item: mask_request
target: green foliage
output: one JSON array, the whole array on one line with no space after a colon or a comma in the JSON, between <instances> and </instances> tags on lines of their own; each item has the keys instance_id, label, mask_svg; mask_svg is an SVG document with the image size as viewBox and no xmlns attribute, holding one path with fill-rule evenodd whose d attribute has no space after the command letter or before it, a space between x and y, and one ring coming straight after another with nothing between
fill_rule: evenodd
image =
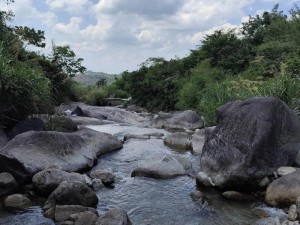
<instances>
[{"instance_id":1,"label":"green foliage","mask_svg":"<svg viewBox=\"0 0 300 225\"><path fill-rule=\"evenodd\" d=\"M35 29L27 27L16 26L14 29L14 31L21 39L22 40L29 43L30 44L35 46L44 48L46 46L45 42L44 31L38 30L36 31Z\"/></svg>"},{"instance_id":2,"label":"green foliage","mask_svg":"<svg viewBox=\"0 0 300 225\"><path fill-rule=\"evenodd\" d=\"M105 101L105 97L106 99L108 95L106 91L102 88L93 88L83 97L85 102L88 104L98 106L104 106L108 103Z\"/></svg>"},{"instance_id":3,"label":"green foliage","mask_svg":"<svg viewBox=\"0 0 300 225\"><path fill-rule=\"evenodd\" d=\"M52 104L51 101L51 84L48 79L44 77L43 73L39 70L35 69L24 63L2 56L0 51L0 126L9 126L17 120L23 119L31 113L35 113L39 112L48 111Z\"/></svg>"},{"instance_id":4,"label":"green foliage","mask_svg":"<svg viewBox=\"0 0 300 225\"><path fill-rule=\"evenodd\" d=\"M62 71L70 77L76 76L74 75L79 72L82 73L86 71L86 68L83 66L81 64L83 60L82 58L76 58L76 55L69 45L61 46L56 46L53 42L52 45L52 55L50 56L51 62L55 64L60 67Z\"/></svg>"}]
</instances>

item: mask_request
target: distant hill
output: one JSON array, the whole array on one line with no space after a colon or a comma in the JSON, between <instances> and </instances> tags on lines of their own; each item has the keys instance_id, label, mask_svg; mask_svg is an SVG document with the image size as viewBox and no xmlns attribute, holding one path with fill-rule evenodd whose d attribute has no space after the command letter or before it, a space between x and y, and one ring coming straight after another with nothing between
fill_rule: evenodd
<instances>
[{"instance_id":1,"label":"distant hill","mask_svg":"<svg viewBox=\"0 0 300 225\"><path fill-rule=\"evenodd\" d=\"M82 84L87 85L95 85L97 81L104 78L105 79L106 79L108 84L113 82L117 76L118 77L122 75L120 74L108 74L103 72L99 72L87 71L83 74L82 73L78 74L77 74L72 78L76 81Z\"/></svg>"}]
</instances>

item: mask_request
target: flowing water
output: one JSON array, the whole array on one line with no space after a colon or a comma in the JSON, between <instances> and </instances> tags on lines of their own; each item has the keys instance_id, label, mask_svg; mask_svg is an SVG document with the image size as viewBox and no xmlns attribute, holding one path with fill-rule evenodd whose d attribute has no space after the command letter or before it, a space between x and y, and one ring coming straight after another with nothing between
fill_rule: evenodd
<instances>
[{"instance_id":1,"label":"flowing water","mask_svg":"<svg viewBox=\"0 0 300 225\"><path fill-rule=\"evenodd\" d=\"M100 190L97 194L99 199L98 210L101 214L112 208L119 207L125 209L134 225L236 225L251 224L258 218L252 214L251 209L259 203L245 203L224 199L218 191L213 189L207 190L202 190L197 188L195 180L193 176L181 176L169 179L156 179L140 177L131 177L132 172L142 160L150 159L152 155L163 154L179 155L191 161L193 166L191 174L196 174L199 169L199 156L195 155L188 151L177 150L168 147L164 145L161 139L152 138L147 140L130 139L124 143L123 149L100 157L97 165L92 170L102 169L109 170L116 174L116 180L114 188L108 188ZM25 212L11 213L7 212L0 208L0 224L13 225L24 225L30 224L34 225L55 224L50 220L43 217L41 207L36 206ZM110 133L122 139L125 134L146 134L157 132L167 133L166 131L158 129L146 128L142 128L131 126L122 126L115 124L110 125L90 126L89 127L98 131ZM206 201L202 204L193 200L189 194L198 189L203 191L206 197Z\"/></svg>"}]
</instances>

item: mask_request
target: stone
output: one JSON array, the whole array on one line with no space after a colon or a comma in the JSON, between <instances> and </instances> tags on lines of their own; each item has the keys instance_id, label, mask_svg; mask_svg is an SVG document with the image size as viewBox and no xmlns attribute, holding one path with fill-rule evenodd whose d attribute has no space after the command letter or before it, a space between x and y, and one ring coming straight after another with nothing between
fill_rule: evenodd
<instances>
[{"instance_id":1,"label":"stone","mask_svg":"<svg viewBox=\"0 0 300 225\"><path fill-rule=\"evenodd\" d=\"M123 147L123 143L115 137L110 134L104 133L105 132L100 132L87 128L85 128L75 133L78 135L82 138L85 142L95 153L97 157L113 151L121 149Z\"/></svg>"},{"instance_id":2,"label":"stone","mask_svg":"<svg viewBox=\"0 0 300 225\"><path fill-rule=\"evenodd\" d=\"M227 192L223 192L222 195L226 198L235 200L244 201L253 201L254 199L255 198L251 195L235 191L225 191Z\"/></svg>"},{"instance_id":3,"label":"stone","mask_svg":"<svg viewBox=\"0 0 300 225\"><path fill-rule=\"evenodd\" d=\"M261 207L256 207L252 209L253 214L259 217L260 218L274 217L278 217L281 220L283 220L287 218L287 214L281 209L273 208L265 206L259 206Z\"/></svg>"},{"instance_id":4,"label":"stone","mask_svg":"<svg viewBox=\"0 0 300 225\"><path fill-rule=\"evenodd\" d=\"M195 130L203 127L204 126L204 122L202 118L195 113L195 112L191 110L188 110L184 111L180 111L169 113L160 113L156 116L153 118L152 125L153 126L157 128L163 128L169 130L174 130L183 131L186 129Z\"/></svg>"},{"instance_id":5,"label":"stone","mask_svg":"<svg viewBox=\"0 0 300 225\"><path fill-rule=\"evenodd\" d=\"M215 185L210 177L206 176L208 175L203 172L199 172L196 177L197 182L203 185L208 186L215 186Z\"/></svg>"},{"instance_id":6,"label":"stone","mask_svg":"<svg viewBox=\"0 0 300 225\"><path fill-rule=\"evenodd\" d=\"M264 188L266 188L271 182L269 178L268 177L264 177L259 183L259 187Z\"/></svg>"},{"instance_id":7,"label":"stone","mask_svg":"<svg viewBox=\"0 0 300 225\"><path fill-rule=\"evenodd\" d=\"M180 163L178 163L180 162L170 155L161 155L159 154L154 156L139 163L138 167L133 171L131 175L132 177L139 176L150 177L160 179L164 179L187 174L184 168Z\"/></svg>"},{"instance_id":8,"label":"stone","mask_svg":"<svg viewBox=\"0 0 300 225\"><path fill-rule=\"evenodd\" d=\"M99 179L93 179L92 184L93 189L96 191L98 191L106 187L104 185L103 182Z\"/></svg>"},{"instance_id":9,"label":"stone","mask_svg":"<svg viewBox=\"0 0 300 225\"><path fill-rule=\"evenodd\" d=\"M10 131L8 135L9 140L13 139L15 137L20 134L30 131L45 131L45 125L43 121L41 119L37 118L30 118L24 121L19 121Z\"/></svg>"},{"instance_id":10,"label":"stone","mask_svg":"<svg viewBox=\"0 0 300 225\"><path fill-rule=\"evenodd\" d=\"M196 131L194 135L192 135L192 147L193 153L201 155L202 154L202 150L205 142L205 136L203 130L203 129Z\"/></svg>"},{"instance_id":11,"label":"stone","mask_svg":"<svg viewBox=\"0 0 300 225\"><path fill-rule=\"evenodd\" d=\"M273 181L268 187L266 191L265 199L267 203L273 206L289 206L295 203L299 195L300 197L300 172L298 169L297 171L281 177Z\"/></svg>"},{"instance_id":12,"label":"stone","mask_svg":"<svg viewBox=\"0 0 300 225\"><path fill-rule=\"evenodd\" d=\"M5 146L8 142L8 139L6 135L2 129L0 129L0 149Z\"/></svg>"},{"instance_id":13,"label":"stone","mask_svg":"<svg viewBox=\"0 0 300 225\"><path fill-rule=\"evenodd\" d=\"M288 213L288 220L292 221L296 221L298 218L297 212L297 208L295 204L294 204L290 206Z\"/></svg>"},{"instance_id":14,"label":"stone","mask_svg":"<svg viewBox=\"0 0 300 225\"><path fill-rule=\"evenodd\" d=\"M70 219L72 215L79 214L83 212L90 212L97 216L98 214L96 209L90 207L86 207L78 205L58 205L54 208L53 215L47 217L53 218L55 221L60 222L65 221Z\"/></svg>"},{"instance_id":15,"label":"stone","mask_svg":"<svg viewBox=\"0 0 300 225\"><path fill-rule=\"evenodd\" d=\"M116 208L115 209L111 209L98 219L96 225L130 225L132 224L128 217L127 213L122 209Z\"/></svg>"},{"instance_id":16,"label":"stone","mask_svg":"<svg viewBox=\"0 0 300 225\"><path fill-rule=\"evenodd\" d=\"M5 147L0 150L0 171L6 171L10 173L20 182L30 181L33 175L41 171L51 167L57 167L69 172L75 172L90 168L96 163L97 158L94 152L84 141L79 135L72 133L67 133L47 131L35 132L37 131L31 131L19 135L9 142Z\"/></svg>"},{"instance_id":17,"label":"stone","mask_svg":"<svg viewBox=\"0 0 300 225\"><path fill-rule=\"evenodd\" d=\"M24 210L33 205L30 200L26 196L19 194L15 194L11 195L6 198L5 197L4 203L5 207L11 210Z\"/></svg>"},{"instance_id":18,"label":"stone","mask_svg":"<svg viewBox=\"0 0 300 225\"><path fill-rule=\"evenodd\" d=\"M225 188L231 187L238 188L257 188L260 180L266 176L272 175L279 167L293 165L300 148L300 121L296 114L283 102L277 98L269 97L255 97L242 101L230 102L217 109L217 121L218 123L206 140L200 160L201 170L207 174L218 187Z\"/></svg>"},{"instance_id":19,"label":"stone","mask_svg":"<svg viewBox=\"0 0 300 225\"><path fill-rule=\"evenodd\" d=\"M145 123L148 123L148 119L145 118L136 113L130 112L123 109L118 108L114 107L108 107L90 106L83 103L73 102L69 102L71 103L61 105L60 107L56 108L57 113L62 114L66 109L70 109L73 110L78 106L82 109L83 113L83 116L95 118L97 118L101 120L106 120L113 121L119 123L129 124L136 125L145 125Z\"/></svg>"},{"instance_id":20,"label":"stone","mask_svg":"<svg viewBox=\"0 0 300 225\"><path fill-rule=\"evenodd\" d=\"M111 184L115 182L115 176L112 172L108 171L100 170L94 170L96 171L92 171L90 174L91 177L96 179L100 179L101 180L103 184L107 185Z\"/></svg>"},{"instance_id":21,"label":"stone","mask_svg":"<svg viewBox=\"0 0 300 225\"><path fill-rule=\"evenodd\" d=\"M130 139L138 139L145 140L150 139L150 136L149 135L141 134L143 135L130 134L126 134L123 139L125 141L129 140Z\"/></svg>"},{"instance_id":22,"label":"stone","mask_svg":"<svg viewBox=\"0 0 300 225\"><path fill-rule=\"evenodd\" d=\"M108 124L108 123L101 120L97 118L86 117L76 116L71 116L70 119L78 126L96 125L101 125Z\"/></svg>"},{"instance_id":23,"label":"stone","mask_svg":"<svg viewBox=\"0 0 300 225\"><path fill-rule=\"evenodd\" d=\"M279 222L279 218L267 217L269 218L264 218L257 221L256 221L254 225L281 225L280 220Z\"/></svg>"},{"instance_id":24,"label":"stone","mask_svg":"<svg viewBox=\"0 0 300 225\"><path fill-rule=\"evenodd\" d=\"M48 195L52 193L59 185L62 181L78 181L84 183L85 183L85 179L82 174L76 173L71 173L57 169L47 169L38 173L33 176L32 181L34 188L39 192L45 195Z\"/></svg>"},{"instance_id":25,"label":"stone","mask_svg":"<svg viewBox=\"0 0 300 225\"><path fill-rule=\"evenodd\" d=\"M57 205L79 205L87 207L96 207L98 200L96 193L93 190L83 183L75 181L70 182L68 181L63 181L52 193L48 198L45 204L44 209L47 210Z\"/></svg>"},{"instance_id":26,"label":"stone","mask_svg":"<svg viewBox=\"0 0 300 225\"><path fill-rule=\"evenodd\" d=\"M297 210L296 208L298 217L300 220L300 195L299 197L297 197L296 202L296 206Z\"/></svg>"},{"instance_id":27,"label":"stone","mask_svg":"<svg viewBox=\"0 0 300 225\"><path fill-rule=\"evenodd\" d=\"M200 191L197 190L195 191L190 194L192 199L197 202L202 203L200 204L204 203L204 194Z\"/></svg>"},{"instance_id":28,"label":"stone","mask_svg":"<svg viewBox=\"0 0 300 225\"><path fill-rule=\"evenodd\" d=\"M175 132L177 133L172 133L166 136L163 141L165 142L163 143L170 146L177 147L187 149L192 149L192 137L189 135L183 132Z\"/></svg>"},{"instance_id":29,"label":"stone","mask_svg":"<svg viewBox=\"0 0 300 225\"><path fill-rule=\"evenodd\" d=\"M95 214L89 211L85 212L79 213L77 219L75 221L75 225L95 225L98 219L98 216Z\"/></svg>"},{"instance_id":30,"label":"stone","mask_svg":"<svg viewBox=\"0 0 300 225\"><path fill-rule=\"evenodd\" d=\"M281 177L282 176L289 174L297 170L295 167L281 167L276 170L277 175Z\"/></svg>"},{"instance_id":31,"label":"stone","mask_svg":"<svg viewBox=\"0 0 300 225\"><path fill-rule=\"evenodd\" d=\"M134 105L130 105L126 107L126 111L134 112L139 113L142 111L138 106Z\"/></svg>"},{"instance_id":32,"label":"stone","mask_svg":"<svg viewBox=\"0 0 300 225\"><path fill-rule=\"evenodd\" d=\"M83 116L83 112L81 108L79 106L75 106L77 107L72 111L71 115L82 116Z\"/></svg>"},{"instance_id":33,"label":"stone","mask_svg":"<svg viewBox=\"0 0 300 225\"><path fill-rule=\"evenodd\" d=\"M2 173L0 173L0 196L4 196L5 195L10 194L17 190L18 185L15 179L10 173L4 172Z\"/></svg>"}]
</instances>

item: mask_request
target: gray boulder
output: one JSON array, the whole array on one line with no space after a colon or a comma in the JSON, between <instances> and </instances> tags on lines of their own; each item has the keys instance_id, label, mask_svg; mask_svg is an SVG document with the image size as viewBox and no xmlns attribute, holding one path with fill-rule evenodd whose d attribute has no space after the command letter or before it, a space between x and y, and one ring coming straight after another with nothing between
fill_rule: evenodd
<instances>
[{"instance_id":1,"label":"gray boulder","mask_svg":"<svg viewBox=\"0 0 300 225\"><path fill-rule=\"evenodd\" d=\"M15 137L20 134L30 131L45 131L45 125L43 121L39 118L28 118L27 120L23 121L19 121L10 131L8 135L9 140L13 139Z\"/></svg>"},{"instance_id":2,"label":"gray boulder","mask_svg":"<svg viewBox=\"0 0 300 225\"><path fill-rule=\"evenodd\" d=\"M14 194L9 196L4 200L4 203L5 207L11 210L24 210L33 205L32 204L30 200L26 196L19 194Z\"/></svg>"},{"instance_id":3,"label":"gray boulder","mask_svg":"<svg viewBox=\"0 0 300 225\"><path fill-rule=\"evenodd\" d=\"M99 218L96 224L97 225L130 225L132 224L128 217L127 213L122 209L116 208L114 209L112 209L107 212L102 216Z\"/></svg>"},{"instance_id":4,"label":"gray boulder","mask_svg":"<svg viewBox=\"0 0 300 225\"><path fill-rule=\"evenodd\" d=\"M297 168L293 167L281 167L277 169L276 172L278 176L282 176L287 175L297 170Z\"/></svg>"},{"instance_id":5,"label":"gray boulder","mask_svg":"<svg viewBox=\"0 0 300 225\"><path fill-rule=\"evenodd\" d=\"M178 130L182 131L187 129L192 130L199 129L203 127L204 126L204 122L202 118L195 113L195 112L191 110L187 110L185 111L181 111L169 113L160 113L156 116L154 118L152 125L157 128L162 128L172 130Z\"/></svg>"},{"instance_id":6,"label":"gray boulder","mask_svg":"<svg viewBox=\"0 0 300 225\"><path fill-rule=\"evenodd\" d=\"M83 103L74 102L70 102L72 103L62 105L56 109L57 113L62 114L63 114L64 111L68 109L73 110L78 106L82 109L83 113L83 116L91 117L93 118L97 118L101 120L108 120L113 121L119 123L129 124L140 125L144 125L145 121L147 124L148 120L147 119L141 116L136 113L130 112L123 109L118 108L114 107L106 107L90 106Z\"/></svg>"},{"instance_id":7,"label":"gray boulder","mask_svg":"<svg viewBox=\"0 0 300 225\"><path fill-rule=\"evenodd\" d=\"M77 173L70 173L57 169L46 169L34 175L32 179L32 183L35 189L41 193L47 195L51 194L60 184L63 181L70 181L68 182L74 181L78 181L84 183L85 183L85 179L81 174Z\"/></svg>"},{"instance_id":8,"label":"gray boulder","mask_svg":"<svg viewBox=\"0 0 300 225\"><path fill-rule=\"evenodd\" d=\"M108 171L100 170L95 170L90 173L90 176L95 179L99 179L103 182L102 183L107 185L111 184L115 182L115 176L112 172Z\"/></svg>"},{"instance_id":9,"label":"gray boulder","mask_svg":"<svg viewBox=\"0 0 300 225\"><path fill-rule=\"evenodd\" d=\"M95 225L98 220L99 217L95 214L89 211L85 212L82 212L78 214L74 225Z\"/></svg>"},{"instance_id":10,"label":"gray boulder","mask_svg":"<svg viewBox=\"0 0 300 225\"><path fill-rule=\"evenodd\" d=\"M0 196L3 196L12 193L17 190L18 185L15 179L10 173L4 172L5 173L0 173Z\"/></svg>"},{"instance_id":11,"label":"gray boulder","mask_svg":"<svg viewBox=\"0 0 300 225\"><path fill-rule=\"evenodd\" d=\"M86 207L78 205L57 205L57 206L52 209L52 210L48 211L48 214L46 212L45 214L46 216L51 218L55 220L57 222L61 222L69 220L73 219L70 217L73 215L77 215L83 212L90 212L94 214L94 215L98 215L97 210L93 208L89 207ZM52 212L50 213L49 213L50 211Z\"/></svg>"},{"instance_id":12,"label":"gray boulder","mask_svg":"<svg viewBox=\"0 0 300 225\"><path fill-rule=\"evenodd\" d=\"M108 134L103 132L99 132L91 129L85 128L75 133L78 135L83 139L86 143L95 153L97 157L98 157L106 153L121 149L123 147L123 143L115 137L110 134Z\"/></svg>"},{"instance_id":13,"label":"gray boulder","mask_svg":"<svg viewBox=\"0 0 300 225\"><path fill-rule=\"evenodd\" d=\"M248 194L235 191L227 191L221 194L226 198L235 200L246 201L253 201L254 199L254 197L253 196Z\"/></svg>"},{"instance_id":14,"label":"gray boulder","mask_svg":"<svg viewBox=\"0 0 300 225\"><path fill-rule=\"evenodd\" d=\"M44 209L47 210L58 205L79 205L87 207L96 207L98 200L96 193L86 185L84 183L75 181L71 182L67 181L63 181L52 193L48 198L45 204Z\"/></svg>"},{"instance_id":15,"label":"gray boulder","mask_svg":"<svg viewBox=\"0 0 300 225\"><path fill-rule=\"evenodd\" d=\"M0 129L0 148L4 147L8 142L8 139L6 135L2 129Z\"/></svg>"},{"instance_id":16,"label":"gray boulder","mask_svg":"<svg viewBox=\"0 0 300 225\"><path fill-rule=\"evenodd\" d=\"M265 198L268 204L275 206L289 206L295 203L298 196L300 196L300 172L298 169L297 171L281 177L271 183L267 188Z\"/></svg>"},{"instance_id":17,"label":"gray boulder","mask_svg":"<svg viewBox=\"0 0 300 225\"><path fill-rule=\"evenodd\" d=\"M170 178L173 177L187 174L186 170L184 168L177 159L176 159L170 155L156 155L151 158L147 159L146 159L140 163L138 167L133 171L131 175L132 177L139 176L150 177L160 179Z\"/></svg>"},{"instance_id":18,"label":"gray boulder","mask_svg":"<svg viewBox=\"0 0 300 225\"><path fill-rule=\"evenodd\" d=\"M82 116L83 116L83 112L81 108L79 106L75 106L77 107L72 111L71 115Z\"/></svg>"},{"instance_id":19,"label":"gray boulder","mask_svg":"<svg viewBox=\"0 0 300 225\"><path fill-rule=\"evenodd\" d=\"M213 183L220 187L225 187L234 186L238 187L247 186L257 187L260 180L267 175L272 175L275 170L282 166L289 166L293 164L300 148L300 122L297 116L285 103L278 99L270 97L256 97L243 101L239 101L228 103L217 110L218 125L210 134L204 145L200 163L202 171L212 178Z\"/></svg>"},{"instance_id":20,"label":"gray boulder","mask_svg":"<svg viewBox=\"0 0 300 225\"><path fill-rule=\"evenodd\" d=\"M109 123L102 120L95 118L87 117L75 116L71 116L70 119L78 126L96 125L98 125L108 124Z\"/></svg>"},{"instance_id":21,"label":"gray boulder","mask_svg":"<svg viewBox=\"0 0 300 225\"><path fill-rule=\"evenodd\" d=\"M41 171L51 167L57 167L62 169L62 170L71 172L78 171L92 167L96 161L96 156L94 152L84 141L78 134L71 133L51 132L37 132L31 131L19 135L9 142L5 147L0 150L0 171L5 171L9 172L20 182L30 180L33 175Z\"/></svg>"},{"instance_id":22,"label":"gray boulder","mask_svg":"<svg viewBox=\"0 0 300 225\"><path fill-rule=\"evenodd\" d=\"M175 132L177 133L172 133L168 135L163 139L164 143L164 144L175 147L187 149L192 149L192 137L189 135L183 132Z\"/></svg>"}]
</instances>

